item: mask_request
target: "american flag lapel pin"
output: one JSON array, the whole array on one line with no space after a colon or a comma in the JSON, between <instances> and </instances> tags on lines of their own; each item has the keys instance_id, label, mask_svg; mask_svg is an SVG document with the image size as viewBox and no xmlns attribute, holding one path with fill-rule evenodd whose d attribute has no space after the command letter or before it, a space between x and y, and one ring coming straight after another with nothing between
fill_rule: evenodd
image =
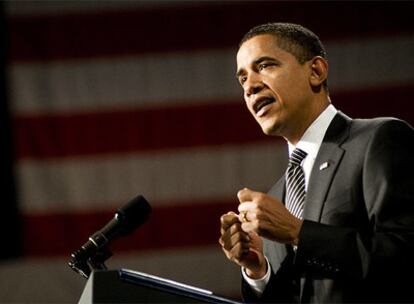
<instances>
[{"instance_id":1,"label":"american flag lapel pin","mask_svg":"<svg viewBox=\"0 0 414 304\"><path fill-rule=\"evenodd\" d=\"M329 167L329 162L325 162L321 164L319 168L320 172L321 171Z\"/></svg>"}]
</instances>

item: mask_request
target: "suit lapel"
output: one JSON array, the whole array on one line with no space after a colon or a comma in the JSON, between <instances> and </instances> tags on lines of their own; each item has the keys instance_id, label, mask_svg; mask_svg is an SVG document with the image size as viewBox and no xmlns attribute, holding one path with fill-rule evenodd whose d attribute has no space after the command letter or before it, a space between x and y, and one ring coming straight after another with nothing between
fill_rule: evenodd
<instances>
[{"instance_id":1,"label":"suit lapel","mask_svg":"<svg viewBox=\"0 0 414 304\"><path fill-rule=\"evenodd\" d=\"M268 194L278 199L283 202L284 201L285 189L285 176L283 175L278 181L268 192Z\"/></svg>"},{"instance_id":2,"label":"suit lapel","mask_svg":"<svg viewBox=\"0 0 414 304\"><path fill-rule=\"evenodd\" d=\"M281 267L283 262L286 258L290 249L288 245L283 244L273 241L267 239L263 239L264 241L264 252L269 261L272 266L273 272L276 273ZM278 199L283 202L285 193L285 178L283 175L274 186L269 190L268 194Z\"/></svg>"},{"instance_id":3,"label":"suit lapel","mask_svg":"<svg viewBox=\"0 0 414 304\"><path fill-rule=\"evenodd\" d=\"M337 168L345 152L340 146L348 136L351 119L339 111L329 126L317 156L310 176L303 215L305 220L306 219L318 222L320 219L325 199L335 174Z\"/></svg>"}]
</instances>

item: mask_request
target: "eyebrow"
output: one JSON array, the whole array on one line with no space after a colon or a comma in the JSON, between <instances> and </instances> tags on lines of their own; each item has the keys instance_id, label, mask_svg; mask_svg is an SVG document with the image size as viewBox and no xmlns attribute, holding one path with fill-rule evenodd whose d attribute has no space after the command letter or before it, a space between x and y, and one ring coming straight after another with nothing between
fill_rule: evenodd
<instances>
[{"instance_id":1,"label":"eyebrow","mask_svg":"<svg viewBox=\"0 0 414 304\"><path fill-rule=\"evenodd\" d=\"M260 57L254 61L255 66L256 65L264 61L278 61L274 58L269 56L263 56L261 57Z\"/></svg>"},{"instance_id":2,"label":"eyebrow","mask_svg":"<svg viewBox=\"0 0 414 304\"><path fill-rule=\"evenodd\" d=\"M243 69L239 69L236 73L235 77L238 79L243 73Z\"/></svg>"},{"instance_id":3,"label":"eyebrow","mask_svg":"<svg viewBox=\"0 0 414 304\"><path fill-rule=\"evenodd\" d=\"M253 65L257 65L264 61L278 61L274 58L269 56L264 56L260 57L255 60L254 59ZM236 78L239 78L243 73L243 69L239 69L236 74Z\"/></svg>"}]
</instances>

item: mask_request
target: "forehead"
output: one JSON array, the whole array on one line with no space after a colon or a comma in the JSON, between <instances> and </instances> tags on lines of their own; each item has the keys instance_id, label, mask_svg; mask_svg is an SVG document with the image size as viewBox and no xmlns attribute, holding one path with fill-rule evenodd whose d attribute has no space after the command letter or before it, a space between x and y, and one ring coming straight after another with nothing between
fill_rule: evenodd
<instances>
[{"instance_id":1,"label":"forehead","mask_svg":"<svg viewBox=\"0 0 414 304\"><path fill-rule=\"evenodd\" d=\"M268 57L272 57L276 59L282 59L293 55L285 51L278 46L277 41L277 37L269 34L262 34L254 37L244 42L240 47L237 53L237 64L238 68L246 66L255 61L257 58L265 56Z\"/></svg>"}]
</instances>

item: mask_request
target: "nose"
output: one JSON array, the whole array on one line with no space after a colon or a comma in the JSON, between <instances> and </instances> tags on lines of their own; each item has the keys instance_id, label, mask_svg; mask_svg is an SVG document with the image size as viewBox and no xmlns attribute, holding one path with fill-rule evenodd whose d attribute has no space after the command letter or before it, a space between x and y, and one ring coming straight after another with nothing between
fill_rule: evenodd
<instances>
[{"instance_id":1,"label":"nose","mask_svg":"<svg viewBox=\"0 0 414 304\"><path fill-rule=\"evenodd\" d=\"M246 97L250 97L252 95L256 94L262 90L264 86L263 82L261 80L256 74L252 73L247 78L244 84L244 90Z\"/></svg>"}]
</instances>

